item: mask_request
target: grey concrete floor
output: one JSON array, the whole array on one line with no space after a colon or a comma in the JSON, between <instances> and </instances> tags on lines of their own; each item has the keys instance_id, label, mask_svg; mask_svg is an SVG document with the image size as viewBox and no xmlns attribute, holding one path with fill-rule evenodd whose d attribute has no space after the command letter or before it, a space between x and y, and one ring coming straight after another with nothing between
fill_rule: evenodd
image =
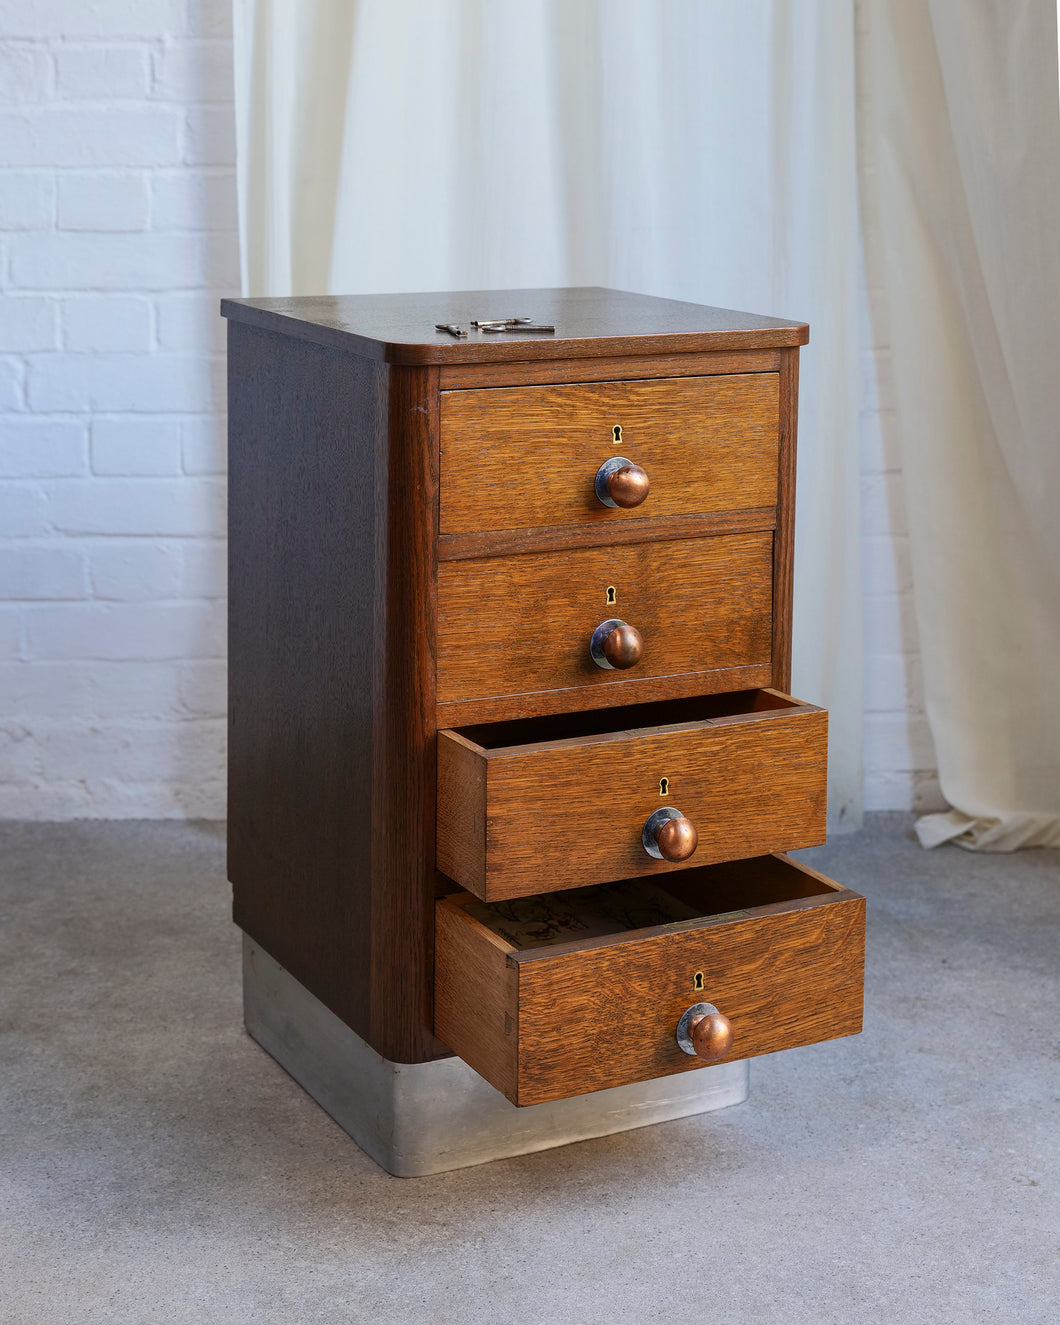
<instances>
[{"instance_id":1,"label":"grey concrete floor","mask_svg":"<svg viewBox=\"0 0 1060 1325\"><path fill-rule=\"evenodd\" d=\"M220 826L171 823L0 824L0 1318L5 1322L505 1322L886 1323L1060 1322L1060 1057L1058 1053L1060 852L977 857L949 847L925 854L912 841L906 816L875 816L866 830L802 856L870 898L865 1034L755 1061L750 1102L724 1111L430 1179L395 1180L378 1169L241 1029L238 936L231 924Z\"/></svg>"}]
</instances>

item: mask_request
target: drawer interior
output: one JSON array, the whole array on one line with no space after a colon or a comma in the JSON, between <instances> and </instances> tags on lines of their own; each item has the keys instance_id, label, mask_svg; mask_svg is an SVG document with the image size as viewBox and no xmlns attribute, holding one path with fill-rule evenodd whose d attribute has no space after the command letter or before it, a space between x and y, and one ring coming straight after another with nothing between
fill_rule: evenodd
<instances>
[{"instance_id":1,"label":"drawer interior","mask_svg":"<svg viewBox=\"0 0 1060 1325\"><path fill-rule=\"evenodd\" d=\"M659 879L633 879L493 903L460 894L448 899L460 905L468 916L502 940L513 953L570 944L571 951L600 940L624 939L646 930L674 932L691 922L696 928L742 918L762 908L788 909L790 904L844 890L817 873L792 867L793 863L776 855L694 869Z\"/></svg>"},{"instance_id":2,"label":"drawer interior","mask_svg":"<svg viewBox=\"0 0 1060 1325\"><path fill-rule=\"evenodd\" d=\"M728 693L609 707L578 712L464 726L454 729L463 737L488 752L534 744L545 749L550 742L567 742L613 734L624 737L632 729L652 730L728 720L743 720L806 708L798 699L770 689L751 689Z\"/></svg>"}]
</instances>

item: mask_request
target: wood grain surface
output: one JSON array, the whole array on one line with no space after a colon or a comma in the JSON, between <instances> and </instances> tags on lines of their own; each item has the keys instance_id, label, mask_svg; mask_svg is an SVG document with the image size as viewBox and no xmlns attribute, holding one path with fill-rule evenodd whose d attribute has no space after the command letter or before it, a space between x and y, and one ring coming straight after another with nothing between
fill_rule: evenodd
<instances>
[{"instance_id":1,"label":"wood grain surface","mask_svg":"<svg viewBox=\"0 0 1060 1325\"><path fill-rule=\"evenodd\" d=\"M439 732L438 868L488 902L641 875L658 875L708 864L821 844L825 835L827 716L823 710L786 698L785 706L655 726L630 726L632 719L620 710L605 711L619 729L516 745L476 745L474 728ZM649 815L663 806L672 806L694 823L699 839L696 853L683 863L654 859L644 850L640 834ZM506 741L505 724L488 734L492 741Z\"/></svg>"},{"instance_id":2,"label":"wood grain surface","mask_svg":"<svg viewBox=\"0 0 1060 1325\"><path fill-rule=\"evenodd\" d=\"M437 693L440 704L500 695L549 692L547 712L565 707L567 690L599 690L598 705L611 702L633 681L764 665L768 674L771 642L772 537L763 533L443 563L438 567L438 628ZM594 628L609 617L625 620L643 635L645 658L629 671L600 670L590 658L589 643ZM609 604L607 589L615 589L614 602Z\"/></svg>"},{"instance_id":3,"label":"wood grain surface","mask_svg":"<svg viewBox=\"0 0 1060 1325\"><path fill-rule=\"evenodd\" d=\"M271 331L391 363L451 365L465 363L534 362L543 360L773 349L804 344L809 337L806 324L599 287L561 288L222 300L223 316ZM556 326L555 335L488 334L474 331L460 340L434 329L437 323L456 323L468 328L472 319L488 320L525 315Z\"/></svg>"},{"instance_id":4,"label":"wood grain surface","mask_svg":"<svg viewBox=\"0 0 1060 1325\"><path fill-rule=\"evenodd\" d=\"M440 537L438 543L438 560L469 560L490 557L520 555L527 552L560 551L582 547L620 546L632 543L710 537L729 533L773 531L777 512L774 507L768 507L631 521L610 524L589 522L521 529L472 531Z\"/></svg>"},{"instance_id":5,"label":"wood grain surface","mask_svg":"<svg viewBox=\"0 0 1060 1325\"><path fill-rule=\"evenodd\" d=\"M603 938L509 952L506 961L517 970L516 1035L499 1035L514 996L508 987L496 998L479 981L474 998L458 996L448 981L491 961L498 937L462 909L458 896L439 901L439 961L461 925L467 938L458 961L449 964L445 994L439 985L438 1035L516 1104L529 1105L695 1069L702 1064L677 1048L674 1030L683 1011L694 1002L710 1001L732 1021L735 1042L726 1062L855 1033L861 1029L864 973L864 899L784 857L770 857L771 865L760 860L703 868L680 875L681 895L702 909L702 918ZM749 879L742 908L738 877L742 870ZM717 890L711 876L719 870L724 878ZM711 909L724 897L725 913ZM696 990L696 973L703 975L702 990Z\"/></svg>"},{"instance_id":6,"label":"wood grain surface","mask_svg":"<svg viewBox=\"0 0 1060 1325\"><path fill-rule=\"evenodd\" d=\"M711 671L623 681L621 689L600 690L595 686L497 696L438 704L436 709L438 729L488 722L513 720L562 712L573 713L605 707L739 691L771 684L771 666L769 661L748 666L715 669Z\"/></svg>"},{"instance_id":7,"label":"wood grain surface","mask_svg":"<svg viewBox=\"0 0 1060 1325\"><path fill-rule=\"evenodd\" d=\"M782 363L780 377L780 421L776 526L774 535L772 685L785 692L790 686L794 563L796 467L799 359L798 350L781 352Z\"/></svg>"},{"instance_id":8,"label":"wood grain surface","mask_svg":"<svg viewBox=\"0 0 1060 1325\"><path fill-rule=\"evenodd\" d=\"M518 1103L532 1104L696 1068L700 1063L679 1050L674 1038L677 1021L690 1003L710 1001L733 1023L734 1047L724 1061L733 1061L858 1032L862 1024L864 965L864 899L848 892L824 898L819 905L739 917L706 926L551 958L541 949L539 960L519 965ZM694 990L696 972L703 973L702 994Z\"/></svg>"},{"instance_id":9,"label":"wood grain surface","mask_svg":"<svg viewBox=\"0 0 1060 1325\"><path fill-rule=\"evenodd\" d=\"M700 377L442 392L441 403L441 534L572 524L620 525L624 522L776 506L779 382L777 373ZM632 509L610 509L596 498L593 481L600 465L619 454L647 471L651 486L647 500ZM621 427L621 440L613 440L613 428Z\"/></svg>"},{"instance_id":10,"label":"wood grain surface","mask_svg":"<svg viewBox=\"0 0 1060 1325\"><path fill-rule=\"evenodd\" d=\"M518 968L507 959L514 949L497 935L471 919L453 902L442 898L435 907L435 1034L510 1099L516 1092L518 1008L517 991Z\"/></svg>"},{"instance_id":11,"label":"wood grain surface","mask_svg":"<svg viewBox=\"0 0 1060 1325\"><path fill-rule=\"evenodd\" d=\"M630 356L525 362L474 363L443 366L440 370L441 390L503 386L635 379L736 373L779 372L782 350L752 350L741 352Z\"/></svg>"},{"instance_id":12,"label":"wood grain surface","mask_svg":"<svg viewBox=\"0 0 1060 1325\"><path fill-rule=\"evenodd\" d=\"M372 706L381 671L373 626L377 590L374 545L383 515L388 379L386 367L233 322L229 327L229 620L228 865L235 922L358 1034L369 1037L371 964L371 824L375 746Z\"/></svg>"},{"instance_id":13,"label":"wood grain surface","mask_svg":"<svg viewBox=\"0 0 1060 1325\"><path fill-rule=\"evenodd\" d=\"M422 1061L444 1052L432 1034L433 914L435 893L434 560L437 500L437 370L401 370L233 322L229 350L229 867L236 922L325 1005L392 1062Z\"/></svg>"},{"instance_id":14,"label":"wood grain surface","mask_svg":"<svg viewBox=\"0 0 1060 1325\"><path fill-rule=\"evenodd\" d=\"M372 714L375 745L371 823L358 825L372 839L371 1030L368 1041L391 1062L415 1062L438 1055L441 1048L433 1038L433 915L436 875L434 856L436 776L435 679L436 601L435 551L437 535L438 454L437 369L396 368L390 371L386 465L386 536L376 544L375 664L378 679Z\"/></svg>"},{"instance_id":15,"label":"wood grain surface","mask_svg":"<svg viewBox=\"0 0 1060 1325\"><path fill-rule=\"evenodd\" d=\"M489 764L485 751L459 732L446 730L438 732L437 755L437 774L436 863L439 870L481 898L488 898L487 881L487 780Z\"/></svg>"}]
</instances>

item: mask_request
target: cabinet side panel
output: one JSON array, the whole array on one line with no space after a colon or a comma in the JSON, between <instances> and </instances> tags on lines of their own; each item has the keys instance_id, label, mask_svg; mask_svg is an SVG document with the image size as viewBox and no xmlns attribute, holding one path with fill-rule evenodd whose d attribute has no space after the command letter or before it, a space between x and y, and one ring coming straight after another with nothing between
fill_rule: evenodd
<instances>
[{"instance_id":1,"label":"cabinet side panel","mask_svg":"<svg viewBox=\"0 0 1060 1325\"><path fill-rule=\"evenodd\" d=\"M234 887L234 920L300 982L361 1035L368 1037L371 957L371 827L375 704L382 665L376 547L385 459L388 371L385 365L248 326L229 323L229 875Z\"/></svg>"}]
</instances>

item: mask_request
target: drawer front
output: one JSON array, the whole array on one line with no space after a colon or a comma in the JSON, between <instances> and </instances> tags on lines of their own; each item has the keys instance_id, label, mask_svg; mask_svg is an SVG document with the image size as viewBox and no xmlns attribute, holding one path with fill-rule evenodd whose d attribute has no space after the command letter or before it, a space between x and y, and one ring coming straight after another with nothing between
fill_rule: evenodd
<instances>
[{"instance_id":1,"label":"drawer front","mask_svg":"<svg viewBox=\"0 0 1060 1325\"><path fill-rule=\"evenodd\" d=\"M688 906L707 908L698 918L559 944L521 948L475 916L484 905L465 895L441 899L436 906L436 1035L515 1104L530 1105L694 1069L704 1062L681 1051L675 1036L683 1012L696 1003L711 1003L732 1023L732 1049L719 1061L731 1061L859 1032L861 1028L864 974L864 899L786 857L765 857L669 877L665 886L681 885L680 897Z\"/></svg>"},{"instance_id":2,"label":"drawer front","mask_svg":"<svg viewBox=\"0 0 1060 1325\"><path fill-rule=\"evenodd\" d=\"M717 862L821 844L825 839L827 712L771 690L737 696L646 705L578 717L440 731L438 739L437 868L487 902L525 896L640 875L662 874ZM643 832L649 817L664 806L691 822L699 839L692 854L681 860L654 858L644 846ZM528 735L540 737L532 744L514 744ZM610 722L615 729L580 732Z\"/></svg>"},{"instance_id":3,"label":"drawer front","mask_svg":"<svg viewBox=\"0 0 1060 1325\"><path fill-rule=\"evenodd\" d=\"M775 372L719 376L442 392L440 534L682 516L776 506L779 421L779 377ZM645 470L651 485L646 500L631 509L607 507L597 497L593 484L600 465L619 454Z\"/></svg>"},{"instance_id":4,"label":"drawer front","mask_svg":"<svg viewBox=\"0 0 1060 1325\"><path fill-rule=\"evenodd\" d=\"M743 684L767 684L771 653L772 533L756 533L443 563L438 568L437 695L440 704L497 696L551 691L549 712L569 707L569 692L592 688L618 695L623 686L652 678L719 672L720 677L696 684L699 690L739 689ZM597 626L613 618L633 625L643 639L643 657L628 670L603 670L591 660L590 639ZM725 672L754 667L764 669L764 676L725 684Z\"/></svg>"}]
</instances>

